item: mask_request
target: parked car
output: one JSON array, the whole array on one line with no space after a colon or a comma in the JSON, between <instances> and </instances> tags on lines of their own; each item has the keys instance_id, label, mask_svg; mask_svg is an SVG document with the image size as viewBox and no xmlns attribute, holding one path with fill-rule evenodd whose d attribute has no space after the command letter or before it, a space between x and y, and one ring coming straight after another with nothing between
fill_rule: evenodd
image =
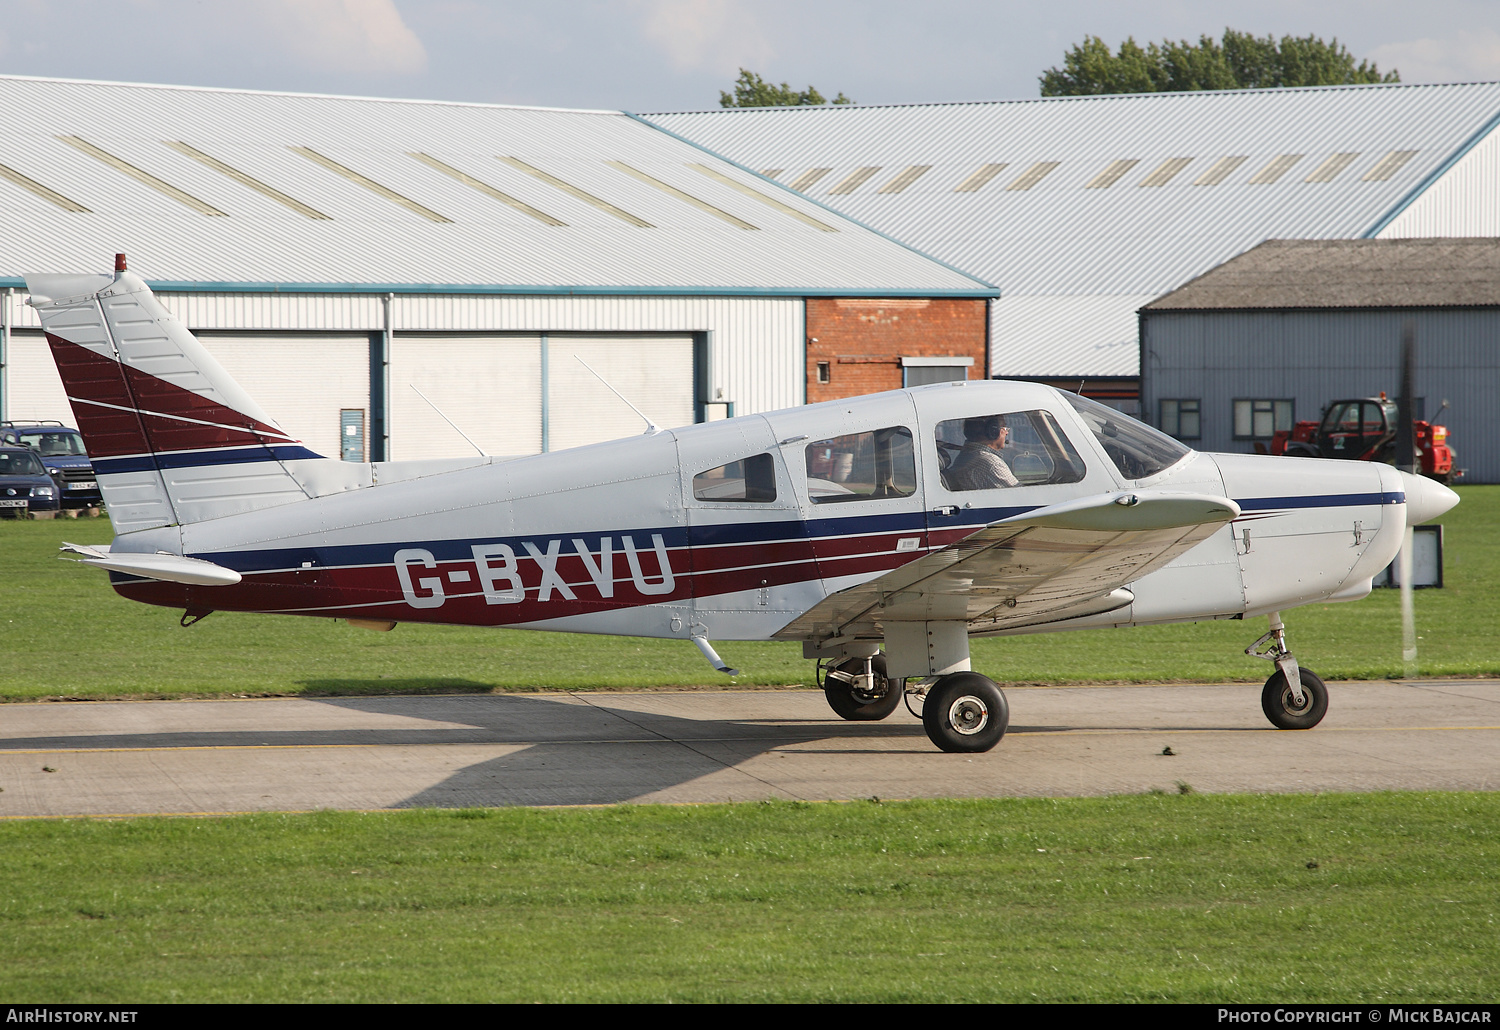
<instances>
[{"instance_id":1,"label":"parked car","mask_svg":"<svg viewBox=\"0 0 1500 1030\"><path fill-rule=\"evenodd\" d=\"M0 435L13 437L18 445L30 448L40 457L48 473L58 481L61 490L60 501L63 508L70 509L97 507L103 502L93 468L79 431L55 421L12 421L0 424Z\"/></svg>"},{"instance_id":2,"label":"parked car","mask_svg":"<svg viewBox=\"0 0 1500 1030\"><path fill-rule=\"evenodd\" d=\"M0 517L22 517L36 513L54 513L59 510L61 490L58 481L48 474L38 454L27 447L0 447Z\"/></svg>"}]
</instances>

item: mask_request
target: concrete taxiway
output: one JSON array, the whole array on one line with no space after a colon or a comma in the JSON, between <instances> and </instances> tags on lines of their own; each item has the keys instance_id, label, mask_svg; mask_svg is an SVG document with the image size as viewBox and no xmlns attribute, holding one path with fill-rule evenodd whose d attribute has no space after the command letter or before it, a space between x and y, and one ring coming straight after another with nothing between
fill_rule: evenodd
<instances>
[{"instance_id":1,"label":"concrete taxiway","mask_svg":"<svg viewBox=\"0 0 1500 1030\"><path fill-rule=\"evenodd\" d=\"M907 710L873 725L841 722L815 691L723 691L13 704L0 707L0 817L488 806L714 802L734 800L1098 795L1176 789L1184 783L1203 793L1500 789L1500 680L1335 683L1327 719L1312 731L1276 731L1261 716L1258 686L1242 684L1011 688L1011 730L995 750L978 756L938 753Z\"/></svg>"}]
</instances>

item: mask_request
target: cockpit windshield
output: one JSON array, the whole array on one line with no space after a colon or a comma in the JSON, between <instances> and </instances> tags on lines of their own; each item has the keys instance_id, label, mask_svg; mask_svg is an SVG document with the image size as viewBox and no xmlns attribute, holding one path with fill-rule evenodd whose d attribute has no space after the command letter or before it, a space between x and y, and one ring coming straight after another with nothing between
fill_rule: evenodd
<instances>
[{"instance_id":1,"label":"cockpit windshield","mask_svg":"<svg viewBox=\"0 0 1500 1030\"><path fill-rule=\"evenodd\" d=\"M1146 478L1167 469L1191 453L1190 449L1174 439L1112 408L1076 394L1062 394L1083 418L1114 465L1125 478L1135 480Z\"/></svg>"}]
</instances>

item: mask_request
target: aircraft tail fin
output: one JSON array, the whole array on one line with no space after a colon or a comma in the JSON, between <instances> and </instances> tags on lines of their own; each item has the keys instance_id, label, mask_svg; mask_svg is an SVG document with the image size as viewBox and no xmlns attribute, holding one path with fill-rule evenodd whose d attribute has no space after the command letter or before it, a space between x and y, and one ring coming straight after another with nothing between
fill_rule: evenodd
<instances>
[{"instance_id":1,"label":"aircraft tail fin","mask_svg":"<svg viewBox=\"0 0 1500 1030\"><path fill-rule=\"evenodd\" d=\"M315 454L276 425L141 280L118 261L115 275L30 275L27 284L117 533L196 522L305 499L318 492L308 488L308 465L343 465Z\"/></svg>"}]
</instances>

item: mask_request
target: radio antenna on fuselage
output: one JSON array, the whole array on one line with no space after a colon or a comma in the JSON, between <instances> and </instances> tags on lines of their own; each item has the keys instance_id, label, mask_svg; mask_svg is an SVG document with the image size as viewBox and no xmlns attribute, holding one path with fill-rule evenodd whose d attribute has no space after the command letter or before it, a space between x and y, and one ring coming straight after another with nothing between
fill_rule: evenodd
<instances>
[{"instance_id":1,"label":"radio antenna on fuselage","mask_svg":"<svg viewBox=\"0 0 1500 1030\"><path fill-rule=\"evenodd\" d=\"M646 423L647 427L644 434L652 434L660 432L660 428L638 408L616 389L601 375L579 356L575 353L574 357L604 385L613 393Z\"/></svg>"},{"instance_id":2,"label":"radio antenna on fuselage","mask_svg":"<svg viewBox=\"0 0 1500 1030\"><path fill-rule=\"evenodd\" d=\"M466 434L430 399L414 384L408 384L424 401L468 443L476 450L481 457L488 457L485 451Z\"/></svg>"}]
</instances>

